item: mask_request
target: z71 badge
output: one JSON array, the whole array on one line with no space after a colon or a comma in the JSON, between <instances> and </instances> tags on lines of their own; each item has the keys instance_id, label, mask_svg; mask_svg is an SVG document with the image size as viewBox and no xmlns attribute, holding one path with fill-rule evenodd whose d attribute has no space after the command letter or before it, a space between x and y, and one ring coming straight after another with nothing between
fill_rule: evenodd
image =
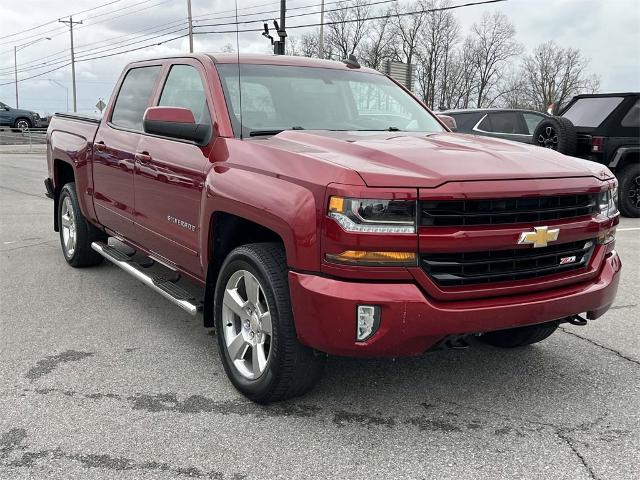
<instances>
[{"instance_id":1,"label":"z71 badge","mask_svg":"<svg viewBox=\"0 0 640 480\"><path fill-rule=\"evenodd\" d=\"M569 257L565 257L561 258L559 264L562 265L568 264L575 263L577 258L576 256L567 256Z\"/></svg>"}]
</instances>

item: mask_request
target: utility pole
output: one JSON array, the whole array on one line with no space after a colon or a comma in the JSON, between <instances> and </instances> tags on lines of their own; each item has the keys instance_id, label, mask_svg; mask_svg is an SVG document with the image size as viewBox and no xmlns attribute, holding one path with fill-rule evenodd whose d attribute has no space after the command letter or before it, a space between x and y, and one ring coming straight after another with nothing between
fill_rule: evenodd
<instances>
[{"instance_id":1,"label":"utility pole","mask_svg":"<svg viewBox=\"0 0 640 480\"><path fill-rule=\"evenodd\" d=\"M324 0L322 0L321 3L321 15L320 19L319 42L319 58L324 58L324 27L323 29L324 23L324 12L325 8L324 7L325 3Z\"/></svg>"},{"instance_id":2,"label":"utility pole","mask_svg":"<svg viewBox=\"0 0 640 480\"><path fill-rule=\"evenodd\" d=\"M72 16L69 16L69 20L65 20L59 19L59 22L69 25L70 31L71 57L72 79L73 105L73 111L77 113L77 101L76 88L75 65L74 47L73 26L75 24L82 24L82 21L73 21Z\"/></svg>"},{"instance_id":3,"label":"utility pole","mask_svg":"<svg viewBox=\"0 0 640 480\"><path fill-rule=\"evenodd\" d=\"M277 32L279 39L278 41L274 42L274 54L279 55L285 55L285 44L286 32L285 28L286 14L286 0L281 0L280 15L280 23L274 22L276 26Z\"/></svg>"},{"instance_id":4,"label":"utility pole","mask_svg":"<svg viewBox=\"0 0 640 480\"><path fill-rule=\"evenodd\" d=\"M188 29L189 41L190 53L194 53L193 36L193 28L192 15L191 0L187 0L188 16Z\"/></svg>"}]
</instances>

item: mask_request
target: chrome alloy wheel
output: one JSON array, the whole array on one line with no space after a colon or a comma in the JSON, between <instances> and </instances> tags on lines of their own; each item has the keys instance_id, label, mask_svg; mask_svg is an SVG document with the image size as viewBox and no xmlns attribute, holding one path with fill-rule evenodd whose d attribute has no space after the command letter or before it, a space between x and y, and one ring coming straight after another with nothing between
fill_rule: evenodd
<instances>
[{"instance_id":1,"label":"chrome alloy wheel","mask_svg":"<svg viewBox=\"0 0 640 480\"><path fill-rule=\"evenodd\" d=\"M76 221L75 214L70 196L66 196L63 201L61 208L61 222L63 246L65 253L68 258L72 257L76 248Z\"/></svg>"},{"instance_id":2,"label":"chrome alloy wheel","mask_svg":"<svg viewBox=\"0 0 640 480\"><path fill-rule=\"evenodd\" d=\"M26 120L19 120L16 125L16 127L23 130L28 129L29 129L29 122Z\"/></svg>"},{"instance_id":3,"label":"chrome alloy wheel","mask_svg":"<svg viewBox=\"0 0 640 480\"><path fill-rule=\"evenodd\" d=\"M557 149L558 143L558 137L557 133L553 127L547 126L544 131L539 134L537 140L538 144L543 147L553 149Z\"/></svg>"},{"instance_id":4,"label":"chrome alloy wheel","mask_svg":"<svg viewBox=\"0 0 640 480\"><path fill-rule=\"evenodd\" d=\"M225 288L222 309L222 317L224 337L224 344L231 361L240 374L247 379L254 380L261 376L265 370L270 357L272 338L272 326L269 308L263 289L256 277L251 273L245 270L238 270L229 279Z\"/></svg>"}]
</instances>

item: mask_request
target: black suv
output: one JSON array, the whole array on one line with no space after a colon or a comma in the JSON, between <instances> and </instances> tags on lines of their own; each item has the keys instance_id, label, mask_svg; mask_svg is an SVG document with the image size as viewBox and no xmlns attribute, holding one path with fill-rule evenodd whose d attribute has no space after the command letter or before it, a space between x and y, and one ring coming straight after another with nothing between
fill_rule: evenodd
<instances>
[{"instance_id":1,"label":"black suv","mask_svg":"<svg viewBox=\"0 0 640 480\"><path fill-rule=\"evenodd\" d=\"M558 116L548 117L541 121L535 129L533 143L545 147L554 149L562 153L597 162L607 166L614 172L619 182L619 209L624 216L640 217L640 93L610 93L608 94L588 94L575 96L560 112Z\"/></svg>"}]
</instances>

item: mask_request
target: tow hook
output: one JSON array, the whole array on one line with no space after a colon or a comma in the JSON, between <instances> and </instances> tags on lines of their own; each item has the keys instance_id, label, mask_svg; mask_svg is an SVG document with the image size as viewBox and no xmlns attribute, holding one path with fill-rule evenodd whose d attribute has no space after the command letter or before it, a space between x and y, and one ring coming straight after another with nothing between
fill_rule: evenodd
<instances>
[{"instance_id":1,"label":"tow hook","mask_svg":"<svg viewBox=\"0 0 640 480\"><path fill-rule=\"evenodd\" d=\"M575 315L567 318L567 322L573 325L578 326L586 326L587 324L587 319L584 318L579 315Z\"/></svg>"}]
</instances>

